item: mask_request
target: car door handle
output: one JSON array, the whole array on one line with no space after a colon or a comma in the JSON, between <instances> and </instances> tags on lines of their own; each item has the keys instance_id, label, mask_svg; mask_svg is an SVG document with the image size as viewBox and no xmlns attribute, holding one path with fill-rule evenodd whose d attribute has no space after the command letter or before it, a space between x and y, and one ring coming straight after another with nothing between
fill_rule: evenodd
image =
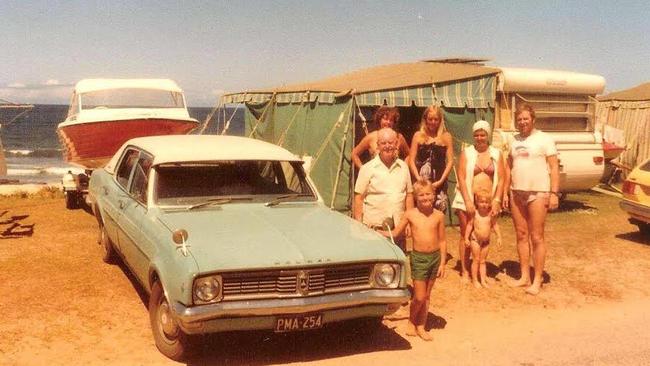
<instances>
[{"instance_id":1,"label":"car door handle","mask_svg":"<svg viewBox=\"0 0 650 366\"><path fill-rule=\"evenodd\" d=\"M124 209L125 206L125 202L121 200L119 200L118 203L120 209Z\"/></svg>"},{"instance_id":2,"label":"car door handle","mask_svg":"<svg viewBox=\"0 0 650 366\"><path fill-rule=\"evenodd\" d=\"M108 195L108 188L105 186L102 187L104 195Z\"/></svg>"}]
</instances>

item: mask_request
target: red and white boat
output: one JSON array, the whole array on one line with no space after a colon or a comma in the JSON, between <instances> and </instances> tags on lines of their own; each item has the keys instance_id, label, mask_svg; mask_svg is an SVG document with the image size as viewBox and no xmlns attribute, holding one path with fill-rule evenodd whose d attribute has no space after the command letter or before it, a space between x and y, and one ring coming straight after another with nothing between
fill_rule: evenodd
<instances>
[{"instance_id":1,"label":"red and white boat","mask_svg":"<svg viewBox=\"0 0 650 366\"><path fill-rule=\"evenodd\" d=\"M57 131L64 151L64 158L68 162L86 169L95 169L105 165L125 141L136 137L162 135L187 134L199 126L198 121L189 116L183 92L174 81L165 79L85 79L76 83L66 120L58 125Z\"/></svg>"}]
</instances>

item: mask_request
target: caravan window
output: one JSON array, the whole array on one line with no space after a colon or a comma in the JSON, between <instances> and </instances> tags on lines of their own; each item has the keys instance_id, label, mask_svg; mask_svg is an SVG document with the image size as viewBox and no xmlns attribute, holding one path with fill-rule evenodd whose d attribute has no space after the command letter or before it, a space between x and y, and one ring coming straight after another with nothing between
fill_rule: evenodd
<instances>
[{"instance_id":1,"label":"caravan window","mask_svg":"<svg viewBox=\"0 0 650 366\"><path fill-rule=\"evenodd\" d=\"M536 116L536 128L545 131L593 131L593 117L595 109L594 101L589 96L583 95L563 95L541 94L517 94L516 103L527 103L533 106Z\"/></svg>"}]
</instances>

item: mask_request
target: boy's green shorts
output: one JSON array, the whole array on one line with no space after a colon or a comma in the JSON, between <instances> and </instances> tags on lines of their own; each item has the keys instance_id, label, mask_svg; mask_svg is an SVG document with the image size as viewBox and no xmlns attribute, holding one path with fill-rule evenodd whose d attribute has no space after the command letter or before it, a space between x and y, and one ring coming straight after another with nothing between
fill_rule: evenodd
<instances>
[{"instance_id":1,"label":"boy's green shorts","mask_svg":"<svg viewBox=\"0 0 650 366\"><path fill-rule=\"evenodd\" d=\"M437 274L437 271L441 261L440 254L440 250L429 253L425 253L414 251L410 252L411 279L415 280L421 280L426 281Z\"/></svg>"}]
</instances>

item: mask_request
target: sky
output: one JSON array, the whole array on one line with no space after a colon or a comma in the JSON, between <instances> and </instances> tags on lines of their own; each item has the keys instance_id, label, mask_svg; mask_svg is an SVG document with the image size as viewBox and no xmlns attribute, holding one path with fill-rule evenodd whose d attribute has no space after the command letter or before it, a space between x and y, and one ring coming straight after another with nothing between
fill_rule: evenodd
<instances>
[{"instance_id":1,"label":"sky","mask_svg":"<svg viewBox=\"0 0 650 366\"><path fill-rule=\"evenodd\" d=\"M570 71L602 75L607 81L605 93L625 89L650 81L650 17L650 1L401 1L134 1L24 1L0 0L0 98L23 103L68 104L74 83L85 78L171 78L185 91L189 106L213 106L221 94L315 80L377 65L451 57L475 57L491 59L487 66L526 67Z\"/></svg>"}]
</instances>

